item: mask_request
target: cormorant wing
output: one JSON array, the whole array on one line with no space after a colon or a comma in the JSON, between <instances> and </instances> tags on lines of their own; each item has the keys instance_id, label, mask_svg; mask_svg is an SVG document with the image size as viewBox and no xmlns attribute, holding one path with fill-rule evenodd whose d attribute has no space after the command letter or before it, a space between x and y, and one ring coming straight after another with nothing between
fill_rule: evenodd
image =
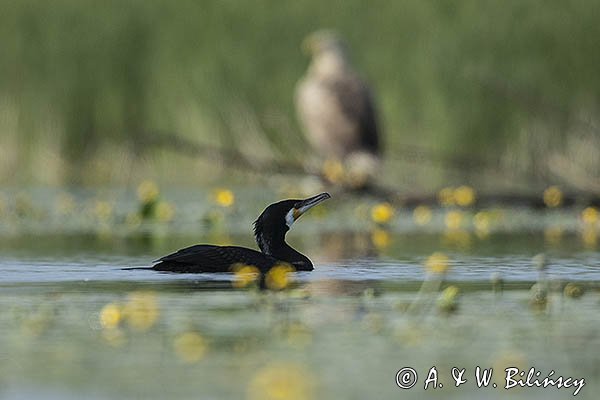
<instances>
[{"instance_id":1,"label":"cormorant wing","mask_svg":"<svg viewBox=\"0 0 600 400\"><path fill-rule=\"evenodd\" d=\"M175 252L162 257L159 259L153 261L153 262L168 261L179 261L184 262L189 260L189 257L195 257L193 256L205 253L209 253L214 250L215 247L219 247L221 246L209 245L194 245L189 247L181 249Z\"/></svg>"},{"instance_id":2,"label":"cormorant wing","mask_svg":"<svg viewBox=\"0 0 600 400\"><path fill-rule=\"evenodd\" d=\"M268 269L278 263L278 259L252 249L235 246L194 245L163 257L154 262L159 262L153 268L157 270L179 272L229 272L234 264L240 264L253 265L263 271Z\"/></svg>"}]
</instances>

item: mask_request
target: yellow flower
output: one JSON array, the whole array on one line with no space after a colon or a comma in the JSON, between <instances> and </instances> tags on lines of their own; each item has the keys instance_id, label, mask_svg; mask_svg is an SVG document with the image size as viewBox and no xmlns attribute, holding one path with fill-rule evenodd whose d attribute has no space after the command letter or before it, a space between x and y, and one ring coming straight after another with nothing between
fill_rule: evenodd
<instances>
[{"instance_id":1,"label":"yellow flower","mask_svg":"<svg viewBox=\"0 0 600 400\"><path fill-rule=\"evenodd\" d=\"M441 205L445 207L451 206L455 205L454 193L454 189L451 187L445 187L447 188L442 188L438 193L438 200L440 204Z\"/></svg>"},{"instance_id":2,"label":"yellow flower","mask_svg":"<svg viewBox=\"0 0 600 400\"><path fill-rule=\"evenodd\" d=\"M444 289L441 294L444 299L452 300L456 298L458 296L459 292L459 290L457 286L451 285Z\"/></svg>"},{"instance_id":3,"label":"yellow flower","mask_svg":"<svg viewBox=\"0 0 600 400\"><path fill-rule=\"evenodd\" d=\"M146 180L139 184L137 191L137 195L140 202L145 203L149 203L156 200L159 194L159 189L157 184L154 181Z\"/></svg>"},{"instance_id":4,"label":"yellow flower","mask_svg":"<svg viewBox=\"0 0 600 400\"><path fill-rule=\"evenodd\" d=\"M371 210L371 217L374 222L378 224L386 224L393 218L395 211L393 207L389 203L385 202L386 203L381 203L374 206Z\"/></svg>"},{"instance_id":5,"label":"yellow flower","mask_svg":"<svg viewBox=\"0 0 600 400\"><path fill-rule=\"evenodd\" d=\"M437 305L439 310L446 313L451 313L456 311L458 307L458 301L459 290L457 286L451 285L442 291L442 292L437 300Z\"/></svg>"},{"instance_id":6,"label":"yellow flower","mask_svg":"<svg viewBox=\"0 0 600 400\"><path fill-rule=\"evenodd\" d=\"M376 228L372 231L371 235L371 239L374 246L378 249L383 249L388 248L391 242L391 238L389 232L383 229Z\"/></svg>"},{"instance_id":7,"label":"yellow flower","mask_svg":"<svg viewBox=\"0 0 600 400\"><path fill-rule=\"evenodd\" d=\"M559 187L555 186L550 186L544 191L543 196L543 200L546 206L550 208L558 207L562 204L563 198L563 194Z\"/></svg>"},{"instance_id":8,"label":"yellow flower","mask_svg":"<svg viewBox=\"0 0 600 400\"><path fill-rule=\"evenodd\" d=\"M584 223L590 225L597 223L600 219L600 212L594 207L591 206L586 208L581 212L581 218Z\"/></svg>"},{"instance_id":9,"label":"yellow flower","mask_svg":"<svg viewBox=\"0 0 600 400\"><path fill-rule=\"evenodd\" d=\"M476 194L474 189L468 186L463 185L455 189L453 194L455 203L459 206L466 207L470 206L474 203L476 198Z\"/></svg>"},{"instance_id":10,"label":"yellow flower","mask_svg":"<svg viewBox=\"0 0 600 400\"><path fill-rule=\"evenodd\" d=\"M464 217L463 213L460 211L453 210L455 211L448 211L446 214L445 219L445 223L448 229L454 230L460 228Z\"/></svg>"},{"instance_id":11,"label":"yellow flower","mask_svg":"<svg viewBox=\"0 0 600 400\"><path fill-rule=\"evenodd\" d=\"M289 285L290 281L289 274L295 270L291 265L287 264L279 264L270 269L267 273L265 283L268 288L274 290L280 290L285 288Z\"/></svg>"},{"instance_id":12,"label":"yellow flower","mask_svg":"<svg viewBox=\"0 0 600 400\"><path fill-rule=\"evenodd\" d=\"M416 224L420 226L423 226L427 224L431 221L432 217L432 212L430 208L426 206L422 205L420 205L415 208L413 212L413 218Z\"/></svg>"},{"instance_id":13,"label":"yellow flower","mask_svg":"<svg viewBox=\"0 0 600 400\"><path fill-rule=\"evenodd\" d=\"M207 347L206 340L199 333L193 332L186 332L176 337L173 344L175 352L179 359L186 363L195 363L202 359L206 353Z\"/></svg>"},{"instance_id":14,"label":"yellow flower","mask_svg":"<svg viewBox=\"0 0 600 400\"><path fill-rule=\"evenodd\" d=\"M441 274L447 272L449 259L444 253L436 252L429 256L425 263L425 266L428 271L432 273Z\"/></svg>"},{"instance_id":15,"label":"yellow flower","mask_svg":"<svg viewBox=\"0 0 600 400\"><path fill-rule=\"evenodd\" d=\"M219 206L227 208L232 206L235 202L235 198L234 194L231 190L225 189L218 189L214 191L214 200Z\"/></svg>"},{"instance_id":16,"label":"yellow flower","mask_svg":"<svg viewBox=\"0 0 600 400\"><path fill-rule=\"evenodd\" d=\"M175 212L175 210L174 206L167 202L163 201L162 201L157 204L156 211L155 211L157 219L162 222L169 222L173 219Z\"/></svg>"},{"instance_id":17,"label":"yellow flower","mask_svg":"<svg viewBox=\"0 0 600 400\"><path fill-rule=\"evenodd\" d=\"M109 303L103 307L100 313L100 322L103 328L112 329L118 327L122 319L121 309L118 305L113 303Z\"/></svg>"},{"instance_id":18,"label":"yellow flower","mask_svg":"<svg viewBox=\"0 0 600 400\"><path fill-rule=\"evenodd\" d=\"M234 279L232 285L237 288L242 288L247 286L255 282L258 278L260 273L258 268L251 265L238 264L233 267L234 274L235 272Z\"/></svg>"},{"instance_id":19,"label":"yellow flower","mask_svg":"<svg viewBox=\"0 0 600 400\"><path fill-rule=\"evenodd\" d=\"M251 400L309 400L314 399L314 392L315 386L314 379L310 371L299 365L286 362L277 362L269 365L261 369L252 379L248 388L248 398Z\"/></svg>"},{"instance_id":20,"label":"yellow flower","mask_svg":"<svg viewBox=\"0 0 600 400\"><path fill-rule=\"evenodd\" d=\"M129 325L136 330L145 331L154 325L158 319L159 315L159 311L158 302L156 296L153 292L137 291L130 294L127 302L123 310L123 314L126 318Z\"/></svg>"},{"instance_id":21,"label":"yellow flower","mask_svg":"<svg viewBox=\"0 0 600 400\"><path fill-rule=\"evenodd\" d=\"M584 290L582 286L578 284L574 283L568 283L564 288L563 294L567 297L574 298L579 298L584 294Z\"/></svg>"}]
</instances>

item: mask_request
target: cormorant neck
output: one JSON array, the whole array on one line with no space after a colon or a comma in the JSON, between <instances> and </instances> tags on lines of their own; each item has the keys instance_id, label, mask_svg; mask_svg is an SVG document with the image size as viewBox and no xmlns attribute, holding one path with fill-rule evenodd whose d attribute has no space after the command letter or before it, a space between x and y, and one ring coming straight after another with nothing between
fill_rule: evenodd
<instances>
[{"instance_id":1,"label":"cormorant neck","mask_svg":"<svg viewBox=\"0 0 600 400\"><path fill-rule=\"evenodd\" d=\"M265 254L272 255L276 249L287 245L285 242L285 235L289 229L286 225L280 226L266 223L261 219L262 215L254 224L254 229L255 239L260 250Z\"/></svg>"},{"instance_id":2,"label":"cormorant neck","mask_svg":"<svg viewBox=\"0 0 600 400\"><path fill-rule=\"evenodd\" d=\"M263 253L271 256L279 260L292 264L296 270L313 270L313 265L310 259L287 244L285 240L285 235L289 229L287 226L279 228L272 228L270 229L264 226L257 221L255 224L255 238L258 246Z\"/></svg>"},{"instance_id":3,"label":"cormorant neck","mask_svg":"<svg viewBox=\"0 0 600 400\"><path fill-rule=\"evenodd\" d=\"M287 262L293 265L296 270L313 270L313 265L309 258L293 248L284 241L279 245L273 248L274 252L270 255L279 260Z\"/></svg>"}]
</instances>

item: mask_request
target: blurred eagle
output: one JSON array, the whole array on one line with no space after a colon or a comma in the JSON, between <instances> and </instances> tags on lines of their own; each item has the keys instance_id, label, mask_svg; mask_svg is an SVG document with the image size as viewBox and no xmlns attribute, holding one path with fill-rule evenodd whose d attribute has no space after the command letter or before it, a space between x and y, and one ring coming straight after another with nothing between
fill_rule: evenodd
<instances>
[{"instance_id":1,"label":"blurred eagle","mask_svg":"<svg viewBox=\"0 0 600 400\"><path fill-rule=\"evenodd\" d=\"M323 167L323 175L332 182L356 188L363 188L369 184L379 168L381 148L377 117L370 89L351 65L344 43L335 33L328 31L318 31L308 36L303 43L303 48L312 58L306 74L298 83L296 90L296 105L299 122L308 141L325 160Z\"/></svg>"}]
</instances>

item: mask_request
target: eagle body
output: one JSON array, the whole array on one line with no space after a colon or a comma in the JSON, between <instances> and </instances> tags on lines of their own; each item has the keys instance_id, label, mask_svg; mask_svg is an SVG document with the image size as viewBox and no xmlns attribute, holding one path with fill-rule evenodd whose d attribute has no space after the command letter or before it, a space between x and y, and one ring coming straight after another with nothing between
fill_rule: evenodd
<instances>
[{"instance_id":1,"label":"eagle body","mask_svg":"<svg viewBox=\"0 0 600 400\"><path fill-rule=\"evenodd\" d=\"M308 141L322 157L342 160L353 152L366 151L375 155L379 153L379 140L370 91L366 85L355 75L338 77L327 77L319 79L313 79L305 78L299 82L297 92L297 111Z\"/></svg>"},{"instance_id":2,"label":"eagle body","mask_svg":"<svg viewBox=\"0 0 600 400\"><path fill-rule=\"evenodd\" d=\"M363 175L365 181L376 173L381 151L380 136L373 98L370 88L351 65L342 42L338 37L328 32L316 32L306 39L306 47L312 58L306 74L298 83L296 90L296 109L300 125L308 142L324 160L335 160L343 164L346 170L357 176Z\"/></svg>"}]
</instances>

